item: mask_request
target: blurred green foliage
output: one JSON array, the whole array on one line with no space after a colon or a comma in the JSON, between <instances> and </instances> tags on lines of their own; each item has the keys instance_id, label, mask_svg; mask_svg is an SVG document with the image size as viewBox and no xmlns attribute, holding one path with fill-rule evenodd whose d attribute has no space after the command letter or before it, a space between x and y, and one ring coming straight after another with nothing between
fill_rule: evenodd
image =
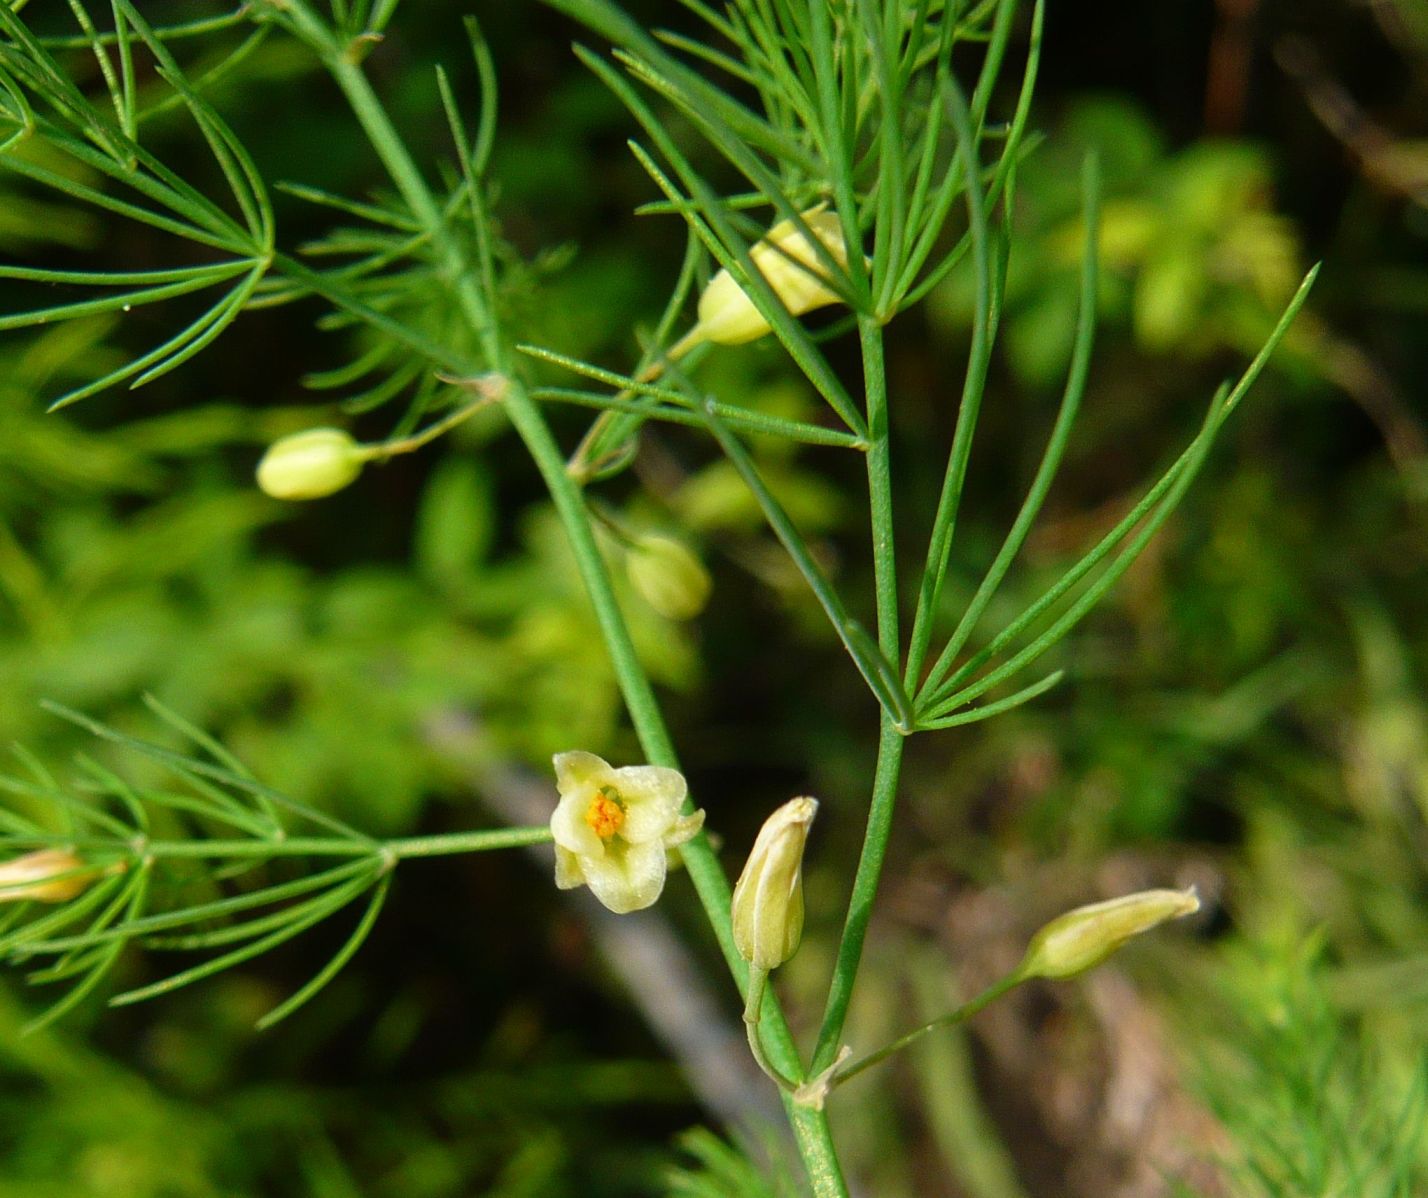
<instances>
[{"instance_id":1,"label":"blurred green foliage","mask_svg":"<svg viewBox=\"0 0 1428 1198\"><path fill-rule=\"evenodd\" d=\"M1018 214L1024 219L1011 254L1004 304L1006 361L1021 382L1034 387L1056 387L1065 376L1074 342L1081 247L1084 243L1077 170L1088 150L1100 157L1105 198L1101 215L1101 320L1111 327L1129 327L1144 351L1194 360L1227 348L1251 353L1261 344L1302 277L1301 251L1291 222L1273 210L1271 162L1264 148L1244 142L1202 141L1172 153L1146 112L1125 97L1081 101L1068 110L1018 177ZM965 271L942 288L931 309L941 325L954 330L970 323L972 279Z\"/></svg>"}]
</instances>

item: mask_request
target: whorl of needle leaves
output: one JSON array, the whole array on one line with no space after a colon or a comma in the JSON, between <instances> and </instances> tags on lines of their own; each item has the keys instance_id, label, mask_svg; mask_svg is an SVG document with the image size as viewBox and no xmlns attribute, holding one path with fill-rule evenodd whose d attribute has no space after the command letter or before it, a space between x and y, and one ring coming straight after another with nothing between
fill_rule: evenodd
<instances>
[{"instance_id":1,"label":"whorl of needle leaves","mask_svg":"<svg viewBox=\"0 0 1428 1198\"><path fill-rule=\"evenodd\" d=\"M53 704L51 711L85 728L106 744L143 760L163 781L135 785L94 758L80 756L76 780L63 783L30 754L17 750L24 774L0 777L0 790L12 798L0 813L0 859L20 852L60 851L92 868L86 887L68 887L57 908L17 903L0 915L0 955L11 962L32 964L29 981L64 985L65 993L30 1025L36 1028L59 1018L95 990L130 943L157 952L211 952L207 959L111 997L111 1006L139 1002L191 984L264 954L361 900L363 908L348 938L312 979L258 1022L269 1027L311 999L350 959L370 933L384 902L394 869L401 858L512 847L549 840L547 828L507 829L379 842L333 816L281 794L255 779L230 752L151 697L149 710L196 749L193 756L135 738Z\"/></svg>"}]
</instances>

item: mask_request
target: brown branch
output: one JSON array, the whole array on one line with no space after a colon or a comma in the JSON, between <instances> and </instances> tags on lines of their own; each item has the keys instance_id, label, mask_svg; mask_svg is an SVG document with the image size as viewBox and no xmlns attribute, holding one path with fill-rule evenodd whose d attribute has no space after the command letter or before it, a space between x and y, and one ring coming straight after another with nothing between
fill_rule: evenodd
<instances>
[{"instance_id":1,"label":"brown branch","mask_svg":"<svg viewBox=\"0 0 1428 1198\"><path fill-rule=\"evenodd\" d=\"M1275 59L1283 71L1300 87L1308 106L1328 132L1353 156L1364 176L1379 187L1401 195L1428 209L1428 148L1421 143L1400 139L1372 119L1328 70L1315 46L1303 37L1293 36L1280 39L1275 48Z\"/></svg>"}]
</instances>

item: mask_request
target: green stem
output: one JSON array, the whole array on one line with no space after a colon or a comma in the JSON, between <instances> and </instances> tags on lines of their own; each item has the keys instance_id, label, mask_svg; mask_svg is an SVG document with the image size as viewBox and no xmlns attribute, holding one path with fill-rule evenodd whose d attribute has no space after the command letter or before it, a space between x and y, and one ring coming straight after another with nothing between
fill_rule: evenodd
<instances>
[{"instance_id":1,"label":"green stem","mask_svg":"<svg viewBox=\"0 0 1428 1198\"><path fill-rule=\"evenodd\" d=\"M518 847L549 842L552 836L547 825L535 827L510 828L392 839L375 843L338 837L294 837L270 840L249 838L228 840L212 839L185 841L148 841L142 845L143 855L159 858L208 858L306 856L356 857L387 853L399 859L440 856Z\"/></svg>"},{"instance_id":2,"label":"green stem","mask_svg":"<svg viewBox=\"0 0 1428 1198\"><path fill-rule=\"evenodd\" d=\"M879 747L871 802L862 850L853 882L849 904L811 1071L815 1075L828 1067L836 1056L853 990L890 835L905 737L886 710L882 715Z\"/></svg>"},{"instance_id":3,"label":"green stem","mask_svg":"<svg viewBox=\"0 0 1428 1198\"><path fill-rule=\"evenodd\" d=\"M973 999L952 1011L917 1028L878 1050L839 1070L830 1080L830 1085L835 1087L849 1080L856 1075L888 1058L932 1031L961 1023L975 1015L992 1002L1026 979L1019 973L1014 973L1002 979Z\"/></svg>"},{"instance_id":4,"label":"green stem","mask_svg":"<svg viewBox=\"0 0 1428 1198\"><path fill-rule=\"evenodd\" d=\"M868 821L811 1071L814 1076L829 1067L836 1056L853 990L890 835L904 741L909 729L885 709L882 714L879 747ZM870 444L867 456L879 645L883 658L896 664L900 652L898 594L895 561L886 376L882 329L873 318L863 317L858 321L864 368Z\"/></svg>"},{"instance_id":5,"label":"green stem","mask_svg":"<svg viewBox=\"0 0 1428 1198\"><path fill-rule=\"evenodd\" d=\"M797 1083L785 1076L768 1058L762 1044L761 1029L762 1010L767 988L768 970L751 967L749 971L749 979L743 1018L751 1054L761 1070L785 1092L792 1093L797 1087Z\"/></svg>"},{"instance_id":6,"label":"green stem","mask_svg":"<svg viewBox=\"0 0 1428 1198\"><path fill-rule=\"evenodd\" d=\"M648 679L640 663L595 538L580 486L566 471L564 461L539 408L522 387L513 383L504 404L544 479L563 524L603 634L625 703L645 754L650 762L678 769L678 760ZM680 848L682 858L739 990L748 993L747 969L734 944L730 914L731 893L728 880L704 832ZM795 1107L787 1097L785 1103L804 1165L817 1198L846 1198L847 1193L824 1112ZM768 1057L783 1075L801 1081L803 1069L782 1011L771 992L766 999L765 1022L770 1043Z\"/></svg>"},{"instance_id":7,"label":"green stem","mask_svg":"<svg viewBox=\"0 0 1428 1198\"><path fill-rule=\"evenodd\" d=\"M867 470L870 501L876 600L878 643L884 658L896 668L900 653L898 595L895 558L887 393L882 328L873 318L864 316L858 322L863 361L869 430L869 447L867 453Z\"/></svg>"},{"instance_id":8,"label":"green stem","mask_svg":"<svg viewBox=\"0 0 1428 1198\"><path fill-rule=\"evenodd\" d=\"M986 384L996 326L993 292L991 251L985 201L978 182L979 170L974 139L963 96L949 77L945 89L951 121L957 133L959 149L962 156L969 227L976 273L976 295L972 339L960 405L944 479L935 515L904 673L905 688L915 695L929 645L948 563L975 431Z\"/></svg>"},{"instance_id":9,"label":"green stem","mask_svg":"<svg viewBox=\"0 0 1428 1198\"><path fill-rule=\"evenodd\" d=\"M363 457L368 460L384 461L393 456L415 452L463 423L473 414L497 401L504 389L504 378L499 383L476 381L466 384L479 390L484 386L489 391L474 401L463 406L424 429L402 439L361 446Z\"/></svg>"},{"instance_id":10,"label":"green stem","mask_svg":"<svg viewBox=\"0 0 1428 1198\"><path fill-rule=\"evenodd\" d=\"M567 472L564 458L537 403L513 376L502 402L550 492L605 639L617 680L643 751L650 762L677 768L678 760L649 681L639 661L596 541L579 485ZM359 66L352 60L302 0L284 0L283 10L293 18L293 27L317 49L345 96L410 211L430 237L444 281L451 286L491 365L510 377L509 353L491 319L473 271L465 270L460 249L451 240L438 204ZM729 881L703 833L680 848L687 870L741 993L748 987L747 970L732 941ZM816 1198L845 1198L847 1190L840 1171L827 1121L822 1112L796 1108L786 1099L786 1107ZM771 994L767 1019L771 1059L788 1075L801 1080L802 1066L781 1010Z\"/></svg>"}]
</instances>

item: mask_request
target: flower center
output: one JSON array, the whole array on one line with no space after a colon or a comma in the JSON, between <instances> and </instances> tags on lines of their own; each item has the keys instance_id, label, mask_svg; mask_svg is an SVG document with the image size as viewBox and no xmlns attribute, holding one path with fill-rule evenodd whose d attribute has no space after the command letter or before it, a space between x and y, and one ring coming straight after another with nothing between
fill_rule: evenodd
<instances>
[{"instance_id":1,"label":"flower center","mask_svg":"<svg viewBox=\"0 0 1428 1198\"><path fill-rule=\"evenodd\" d=\"M610 840L625 824L626 815L624 805L619 796L612 788L603 787L591 801L584 815L584 820L602 841Z\"/></svg>"}]
</instances>

